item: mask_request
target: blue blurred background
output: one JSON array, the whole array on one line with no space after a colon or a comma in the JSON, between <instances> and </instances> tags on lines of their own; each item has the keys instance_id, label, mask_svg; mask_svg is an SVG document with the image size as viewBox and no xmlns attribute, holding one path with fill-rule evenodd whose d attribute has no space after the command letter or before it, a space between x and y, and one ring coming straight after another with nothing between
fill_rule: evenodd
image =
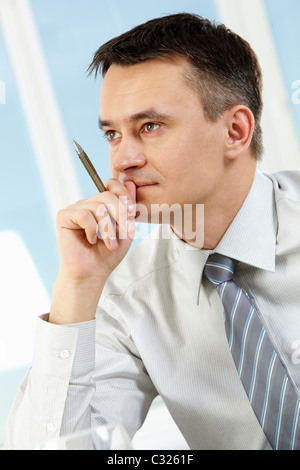
<instances>
[{"instance_id":1,"label":"blue blurred background","mask_svg":"<svg viewBox=\"0 0 300 470\"><path fill-rule=\"evenodd\" d=\"M276 159L273 150L266 154L261 168L267 172L285 169L300 169L300 155L297 151L300 132L300 93L296 93L300 86L300 64L297 46L300 42L299 22L300 18L300 2L296 0L242 0L244 11L237 11L234 0L163 0L152 2L142 2L135 0L26 0L32 16L61 120L61 131L65 139L81 197L90 197L95 193L95 189L72 148L72 138L76 139L88 153L104 181L110 176L107 154L107 146L98 129L98 103L101 78L87 77L86 70L96 49L104 42L138 24L158 16L185 11L198 14L219 21L229 20L240 29L239 33L255 40L257 53L268 56L269 52L265 50L264 33L268 37L277 68L268 71L269 63L267 59L262 67L269 77L265 85L268 92L266 102L266 123L269 148L272 149L272 135L276 134L282 145ZM41 177L36 150L28 124L19 86L12 63L4 27L8 0L0 0L3 8L0 36L0 259L0 445L4 438L4 426L7 415L18 386L30 362L36 316L49 310L52 287L58 267L55 227L55 221L49 205L45 176ZM264 13L262 25L253 20L258 11ZM287 139L284 122L293 135ZM9 0L17 9L21 0ZM273 119L279 128L272 130L270 123ZM280 120L282 116L287 117L282 125ZM272 73L276 80L270 80Z\"/></svg>"}]
</instances>

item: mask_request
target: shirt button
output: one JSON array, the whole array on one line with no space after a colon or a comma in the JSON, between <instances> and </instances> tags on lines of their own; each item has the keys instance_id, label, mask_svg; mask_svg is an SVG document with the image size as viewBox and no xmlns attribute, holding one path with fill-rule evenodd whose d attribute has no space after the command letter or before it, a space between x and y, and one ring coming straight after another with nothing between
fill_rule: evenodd
<instances>
[{"instance_id":1,"label":"shirt button","mask_svg":"<svg viewBox=\"0 0 300 470\"><path fill-rule=\"evenodd\" d=\"M53 432L55 429L55 424L53 422L49 422L47 425L47 431L49 432Z\"/></svg>"},{"instance_id":2,"label":"shirt button","mask_svg":"<svg viewBox=\"0 0 300 470\"><path fill-rule=\"evenodd\" d=\"M67 350L64 350L60 351L59 357L62 359L68 359L70 356L70 352Z\"/></svg>"}]
</instances>

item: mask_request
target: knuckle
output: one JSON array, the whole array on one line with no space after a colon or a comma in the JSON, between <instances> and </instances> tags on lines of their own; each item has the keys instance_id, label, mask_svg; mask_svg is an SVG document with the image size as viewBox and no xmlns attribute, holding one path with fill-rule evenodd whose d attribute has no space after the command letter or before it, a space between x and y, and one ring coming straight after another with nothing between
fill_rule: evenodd
<instances>
[{"instance_id":1,"label":"knuckle","mask_svg":"<svg viewBox=\"0 0 300 470\"><path fill-rule=\"evenodd\" d=\"M57 225L60 225L66 218L67 217L70 210L69 208L63 208L65 209L60 209L57 213L56 217L56 221Z\"/></svg>"},{"instance_id":2,"label":"knuckle","mask_svg":"<svg viewBox=\"0 0 300 470\"><path fill-rule=\"evenodd\" d=\"M112 192L113 193L119 197L122 196L126 197L128 196L128 192L126 188L123 183L121 183L118 179L112 178L106 182L106 187L108 190L108 192ZM105 191L104 193L100 193L104 195L105 195Z\"/></svg>"},{"instance_id":3,"label":"knuckle","mask_svg":"<svg viewBox=\"0 0 300 470\"><path fill-rule=\"evenodd\" d=\"M63 217L64 209L62 209L58 211L56 216L56 220L58 221Z\"/></svg>"},{"instance_id":4,"label":"knuckle","mask_svg":"<svg viewBox=\"0 0 300 470\"><path fill-rule=\"evenodd\" d=\"M119 180L115 178L109 178L106 182L105 184L106 188L111 189L109 188L117 184L121 184Z\"/></svg>"},{"instance_id":5,"label":"knuckle","mask_svg":"<svg viewBox=\"0 0 300 470\"><path fill-rule=\"evenodd\" d=\"M104 217L108 215L108 210L105 204L101 203L96 208L96 216L100 218Z\"/></svg>"},{"instance_id":6,"label":"knuckle","mask_svg":"<svg viewBox=\"0 0 300 470\"><path fill-rule=\"evenodd\" d=\"M81 217L85 218L90 216L91 211L87 208L83 208L79 210Z\"/></svg>"}]
</instances>

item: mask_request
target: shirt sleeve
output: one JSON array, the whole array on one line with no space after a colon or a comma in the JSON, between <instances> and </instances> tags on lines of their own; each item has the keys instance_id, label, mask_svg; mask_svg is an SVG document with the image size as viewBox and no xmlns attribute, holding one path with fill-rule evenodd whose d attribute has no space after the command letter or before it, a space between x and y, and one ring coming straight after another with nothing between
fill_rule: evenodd
<instances>
[{"instance_id":1,"label":"shirt sleeve","mask_svg":"<svg viewBox=\"0 0 300 470\"><path fill-rule=\"evenodd\" d=\"M91 377L95 364L95 320L87 322L61 326L53 324L47 322L48 315L44 315L37 320L34 352L32 366L28 372L19 389L8 418L6 432L6 441L4 449L34 449L47 440L59 437L61 432L63 415L71 379L81 378L81 382L86 386L87 392L91 395ZM90 410L86 409L86 415L90 414ZM85 421L89 421L88 416Z\"/></svg>"},{"instance_id":2,"label":"shirt sleeve","mask_svg":"<svg viewBox=\"0 0 300 470\"><path fill-rule=\"evenodd\" d=\"M45 442L63 435L107 423L123 424L131 439L143 423L151 404L157 393L127 328L120 315L108 313L105 309L98 307L96 317L93 321L69 325L56 325L48 323L46 315L38 320L32 366L20 387L8 419L5 449L33 449Z\"/></svg>"},{"instance_id":3,"label":"shirt sleeve","mask_svg":"<svg viewBox=\"0 0 300 470\"><path fill-rule=\"evenodd\" d=\"M109 297L102 300L98 308L96 319L96 364L93 376L96 387L92 402L92 426L108 423L121 423L132 440L136 432L143 424L152 402L158 393L133 338L132 333L123 315L124 303ZM143 331L139 331L139 336L143 336Z\"/></svg>"}]
</instances>

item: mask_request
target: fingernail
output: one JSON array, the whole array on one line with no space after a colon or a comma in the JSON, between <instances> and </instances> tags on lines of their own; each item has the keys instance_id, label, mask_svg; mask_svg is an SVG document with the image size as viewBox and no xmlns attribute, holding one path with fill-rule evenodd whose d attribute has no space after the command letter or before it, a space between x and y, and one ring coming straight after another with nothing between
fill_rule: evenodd
<instances>
[{"instance_id":1,"label":"fingernail","mask_svg":"<svg viewBox=\"0 0 300 470\"><path fill-rule=\"evenodd\" d=\"M132 200L126 198L124 201L124 203L127 207L127 208L129 211L134 209L135 205L132 201Z\"/></svg>"},{"instance_id":2,"label":"fingernail","mask_svg":"<svg viewBox=\"0 0 300 470\"><path fill-rule=\"evenodd\" d=\"M125 224L127 232L131 233L132 232L135 230L135 224L133 220L128 220L130 219L126 220Z\"/></svg>"},{"instance_id":3,"label":"fingernail","mask_svg":"<svg viewBox=\"0 0 300 470\"><path fill-rule=\"evenodd\" d=\"M135 204L130 203L128 206L128 214L131 216L135 215L136 211L136 209Z\"/></svg>"},{"instance_id":4,"label":"fingernail","mask_svg":"<svg viewBox=\"0 0 300 470\"><path fill-rule=\"evenodd\" d=\"M125 197L124 200L122 196L122 198L122 203L123 201L125 205L128 206L132 204L132 201L129 199Z\"/></svg>"},{"instance_id":5,"label":"fingernail","mask_svg":"<svg viewBox=\"0 0 300 470\"><path fill-rule=\"evenodd\" d=\"M110 246L113 248L117 247L118 245L117 239L115 238L110 238L109 241Z\"/></svg>"}]
</instances>

